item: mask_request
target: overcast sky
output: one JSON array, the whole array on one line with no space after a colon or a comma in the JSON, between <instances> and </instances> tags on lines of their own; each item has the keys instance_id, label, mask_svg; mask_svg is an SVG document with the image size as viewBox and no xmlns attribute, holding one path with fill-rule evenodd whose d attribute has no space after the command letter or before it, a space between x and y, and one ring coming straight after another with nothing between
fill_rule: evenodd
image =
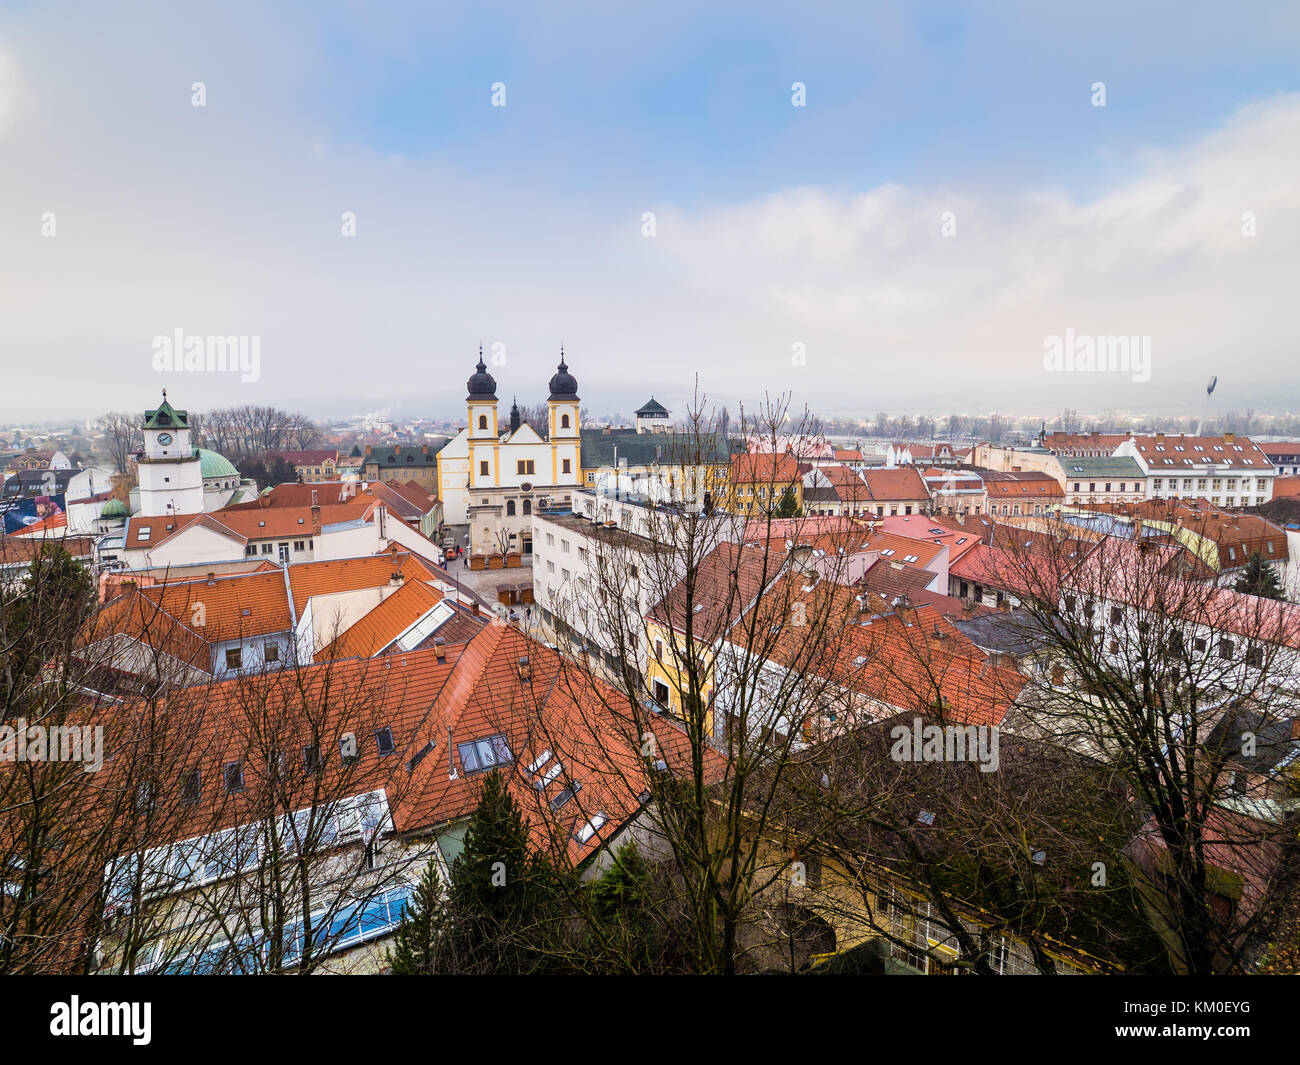
<instances>
[{"instance_id":1,"label":"overcast sky","mask_svg":"<svg viewBox=\"0 0 1300 1065\"><path fill-rule=\"evenodd\" d=\"M1233 3L923 5L781 3L766 4L518 4L104 4L0 4L0 420L16 421L145 408L165 383L178 406L272 403L326 417L386 409L405 416L460 413L480 341L505 356L493 369L503 400L541 401L563 342L587 408L630 411L650 394L679 409L697 374L709 395L729 402L787 388L822 412L1132 409L1194 413L1207 375L1220 374L1219 406L1300 409L1300 5ZM260 375L155 372L154 337L186 333L259 337ZM1045 338L1066 335L1150 337L1150 374L1045 371ZM806 107L792 106L794 82L806 85ZM193 83L203 81L207 106L193 107ZM343 236L343 212L355 214L356 236ZM505 107L493 107L493 83L505 84Z\"/></svg>"}]
</instances>

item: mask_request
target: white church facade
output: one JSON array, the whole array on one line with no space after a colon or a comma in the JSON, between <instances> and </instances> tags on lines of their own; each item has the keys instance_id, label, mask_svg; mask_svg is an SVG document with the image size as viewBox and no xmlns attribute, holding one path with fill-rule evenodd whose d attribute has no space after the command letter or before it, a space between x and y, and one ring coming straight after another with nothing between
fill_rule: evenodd
<instances>
[{"instance_id":1,"label":"white church facade","mask_svg":"<svg viewBox=\"0 0 1300 1065\"><path fill-rule=\"evenodd\" d=\"M570 502L581 475L580 406L576 380L569 372L563 355L549 386L547 436L521 420L517 404L512 407L507 426L499 426L495 378L487 371L481 352L476 371L467 381L468 426L438 452L438 483L447 525L468 525L471 556L532 554L532 515L537 508Z\"/></svg>"}]
</instances>

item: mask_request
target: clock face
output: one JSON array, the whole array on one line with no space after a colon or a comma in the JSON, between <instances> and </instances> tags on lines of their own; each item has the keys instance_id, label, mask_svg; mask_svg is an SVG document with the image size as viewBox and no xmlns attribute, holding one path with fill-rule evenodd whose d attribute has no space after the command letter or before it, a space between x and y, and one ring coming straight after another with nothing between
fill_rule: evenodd
<instances>
[{"instance_id":1,"label":"clock face","mask_svg":"<svg viewBox=\"0 0 1300 1065\"><path fill-rule=\"evenodd\" d=\"M158 435L158 443L163 446L171 445L173 437L170 434L165 432Z\"/></svg>"}]
</instances>

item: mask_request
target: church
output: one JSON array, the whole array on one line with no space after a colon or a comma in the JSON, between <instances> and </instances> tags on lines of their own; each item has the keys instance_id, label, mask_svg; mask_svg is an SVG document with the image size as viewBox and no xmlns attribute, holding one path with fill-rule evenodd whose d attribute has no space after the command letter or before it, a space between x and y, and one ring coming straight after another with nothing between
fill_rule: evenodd
<instances>
[{"instance_id":1,"label":"church","mask_svg":"<svg viewBox=\"0 0 1300 1065\"><path fill-rule=\"evenodd\" d=\"M532 553L532 515L535 508L571 502L572 491L579 486L581 467L578 386L565 361L563 349L557 371L549 381L547 431L544 437L521 418L517 403L512 406L507 427L498 426L497 382L485 366L481 347L475 372L467 381L468 426L437 452L439 489L447 525L468 524L471 556Z\"/></svg>"}]
</instances>

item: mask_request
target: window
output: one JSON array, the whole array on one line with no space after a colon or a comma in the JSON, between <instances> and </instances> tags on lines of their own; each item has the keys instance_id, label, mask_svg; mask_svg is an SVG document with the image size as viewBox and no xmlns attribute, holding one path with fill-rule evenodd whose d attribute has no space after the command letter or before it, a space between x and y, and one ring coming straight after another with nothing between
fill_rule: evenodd
<instances>
[{"instance_id":1,"label":"window","mask_svg":"<svg viewBox=\"0 0 1300 1065\"><path fill-rule=\"evenodd\" d=\"M181 792L181 801L186 804L194 804L200 799L201 775L198 769L186 772L182 777Z\"/></svg>"},{"instance_id":2,"label":"window","mask_svg":"<svg viewBox=\"0 0 1300 1065\"><path fill-rule=\"evenodd\" d=\"M480 415L478 424L480 430L484 430L488 429L488 419L486 415Z\"/></svg>"},{"instance_id":3,"label":"window","mask_svg":"<svg viewBox=\"0 0 1300 1065\"><path fill-rule=\"evenodd\" d=\"M554 813L559 810L571 800L582 787L581 783L574 783L557 794L549 803L551 809Z\"/></svg>"},{"instance_id":4,"label":"window","mask_svg":"<svg viewBox=\"0 0 1300 1065\"><path fill-rule=\"evenodd\" d=\"M655 702L661 706L669 706L669 690L666 684L658 679L653 682L653 697Z\"/></svg>"},{"instance_id":5,"label":"window","mask_svg":"<svg viewBox=\"0 0 1300 1065\"><path fill-rule=\"evenodd\" d=\"M490 770L497 766L507 764L513 759L504 734L498 734L457 745L462 765L466 772L478 772Z\"/></svg>"},{"instance_id":6,"label":"window","mask_svg":"<svg viewBox=\"0 0 1300 1065\"><path fill-rule=\"evenodd\" d=\"M585 844L591 840L607 821L606 815L602 812L598 812L575 832L574 837L580 844Z\"/></svg>"},{"instance_id":7,"label":"window","mask_svg":"<svg viewBox=\"0 0 1300 1065\"><path fill-rule=\"evenodd\" d=\"M1111 607L1110 618L1112 624L1121 624L1123 620L1124 614L1123 608L1118 606Z\"/></svg>"},{"instance_id":8,"label":"window","mask_svg":"<svg viewBox=\"0 0 1300 1065\"><path fill-rule=\"evenodd\" d=\"M525 499L523 502L523 515L529 515L532 513L532 503L531 499Z\"/></svg>"},{"instance_id":9,"label":"window","mask_svg":"<svg viewBox=\"0 0 1300 1065\"><path fill-rule=\"evenodd\" d=\"M244 791L244 780L241 762L231 762L224 765L223 777L226 791L231 794Z\"/></svg>"},{"instance_id":10,"label":"window","mask_svg":"<svg viewBox=\"0 0 1300 1065\"><path fill-rule=\"evenodd\" d=\"M1219 658L1226 660L1231 660L1234 652L1234 641L1225 638L1219 640L1218 648Z\"/></svg>"},{"instance_id":11,"label":"window","mask_svg":"<svg viewBox=\"0 0 1300 1065\"><path fill-rule=\"evenodd\" d=\"M278 644L268 642L263 645L263 658L265 663L275 663L280 661L280 649Z\"/></svg>"},{"instance_id":12,"label":"window","mask_svg":"<svg viewBox=\"0 0 1300 1065\"><path fill-rule=\"evenodd\" d=\"M232 648L225 651L225 664L228 669L237 669L242 667L242 648Z\"/></svg>"},{"instance_id":13,"label":"window","mask_svg":"<svg viewBox=\"0 0 1300 1065\"><path fill-rule=\"evenodd\" d=\"M395 743L390 726L378 729L375 733L378 753L382 757L394 753L395 749Z\"/></svg>"},{"instance_id":14,"label":"window","mask_svg":"<svg viewBox=\"0 0 1300 1065\"><path fill-rule=\"evenodd\" d=\"M560 421L561 428L570 428L570 417L567 413L561 416L561 423Z\"/></svg>"},{"instance_id":15,"label":"window","mask_svg":"<svg viewBox=\"0 0 1300 1065\"><path fill-rule=\"evenodd\" d=\"M562 464L562 472L566 474L571 473L571 459L565 458Z\"/></svg>"},{"instance_id":16,"label":"window","mask_svg":"<svg viewBox=\"0 0 1300 1065\"><path fill-rule=\"evenodd\" d=\"M483 476L489 476L489 461L484 460L480 462L480 474Z\"/></svg>"},{"instance_id":17,"label":"window","mask_svg":"<svg viewBox=\"0 0 1300 1065\"><path fill-rule=\"evenodd\" d=\"M1264 660L1263 649L1259 647L1249 647L1246 651L1244 656L1246 665L1256 669L1263 669Z\"/></svg>"},{"instance_id":18,"label":"window","mask_svg":"<svg viewBox=\"0 0 1300 1065\"><path fill-rule=\"evenodd\" d=\"M506 501L506 516L515 516L516 512L516 502L512 499Z\"/></svg>"},{"instance_id":19,"label":"window","mask_svg":"<svg viewBox=\"0 0 1300 1065\"><path fill-rule=\"evenodd\" d=\"M321 768L321 762L319 752L319 748L315 745L306 745L302 747L304 769L308 772L314 772Z\"/></svg>"},{"instance_id":20,"label":"window","mask_svg":"<svg viewBox=\"0 0 1300 1065\"><path fill-rule=\"evenodd\" d=\"M270 543L263 543L261 546L261 554L270 554L273 552L275 544Z\"/></svg>"},{"instance_id":21,"label":"window","mask_svg":"<svg viewBox=\"0 0 1300 1065\"><path fill-rule=\"evenodd\" d=\"M535 460L517 460L517 473L521 475L526 474L535 474Z\"/></svg>"},{"instance_id":22,"label":"window","mask_svg":"<svg viewBox=\"0 0 1300 1065\"><path fill-rule=\"evenodd\" d=\"M294 551L301 551L305 550L305 541L300 540L294 542Z\"/></svg>"}]
</instances>

